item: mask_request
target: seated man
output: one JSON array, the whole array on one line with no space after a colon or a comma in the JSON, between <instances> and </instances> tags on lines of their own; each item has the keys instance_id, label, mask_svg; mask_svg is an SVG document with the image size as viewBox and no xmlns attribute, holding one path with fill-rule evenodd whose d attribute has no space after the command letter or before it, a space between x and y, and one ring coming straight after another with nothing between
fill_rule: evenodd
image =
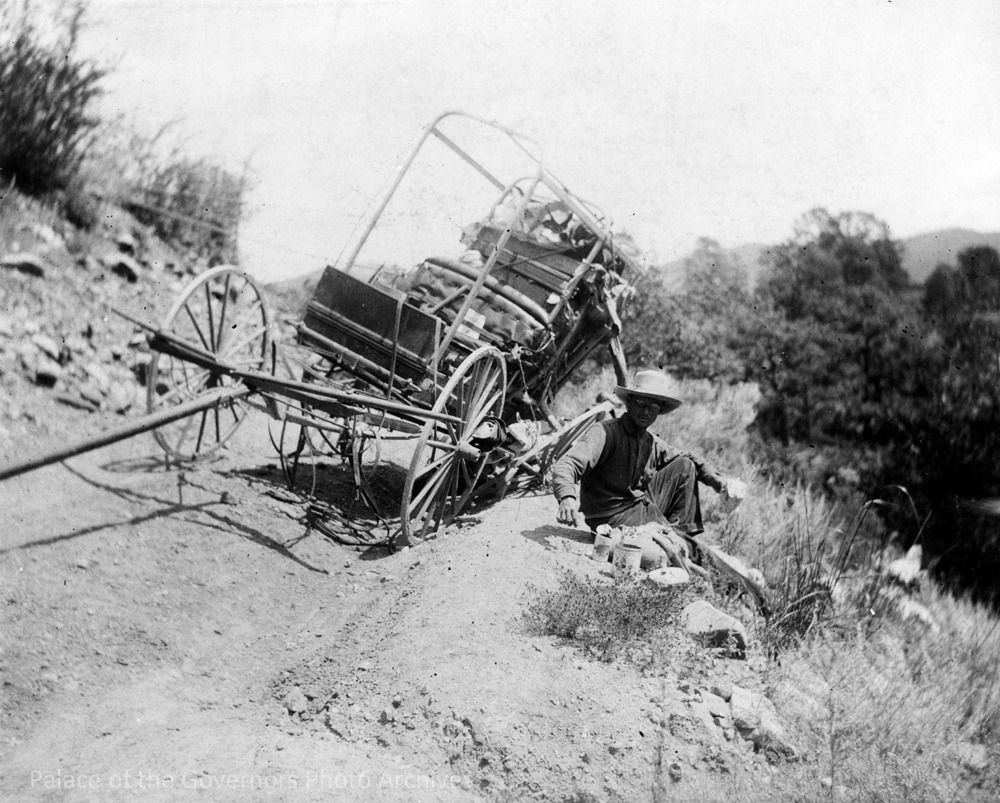
<instances>
[{"instance_id":1,"label":"seated man","mask_svg":"<svg viewBox=\"0 0 1000 803\"><path fill-rule=\"evenodd\" d=\"M745 495L745 484L737 479L721 477L695 457L674 450L660 438L647 431L659 416L673 411L682 403L669 395L670 379L659 370L638 371L630 387L618 387L615 392L625 401L625 415L592 425L553 468L553 490L559 505L557 519L562 523L576 525L581 513L591 530L604 523L614 527L643 525L651 522L668 524L689 536L703 532L697 482L706 484L727 498L740 499Z\"/></svg>"}]
</instances>

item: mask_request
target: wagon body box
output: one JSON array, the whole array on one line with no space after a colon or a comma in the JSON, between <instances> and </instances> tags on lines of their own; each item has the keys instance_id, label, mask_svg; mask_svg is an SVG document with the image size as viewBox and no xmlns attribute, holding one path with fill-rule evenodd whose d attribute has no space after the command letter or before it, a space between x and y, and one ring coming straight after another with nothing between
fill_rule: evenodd
<instances>
[{"instance_id":1,"label":"wagon body box","mask_svg":"<svg viewBox=\"0 0 1000 803\"><path fill-rule=\"evenodd\" d=\"M340 345L347 350L379 365L388 366L395 355L397 376L419 382L428 374L435 349L435 337L439 324L434 317L406 302L404 294L364 282L329 265L325 270L307 307L304 322L309 331L299 333L299 341L305 345L317 345L308 332L315 332Z\"/></svg>"}]
</instances>

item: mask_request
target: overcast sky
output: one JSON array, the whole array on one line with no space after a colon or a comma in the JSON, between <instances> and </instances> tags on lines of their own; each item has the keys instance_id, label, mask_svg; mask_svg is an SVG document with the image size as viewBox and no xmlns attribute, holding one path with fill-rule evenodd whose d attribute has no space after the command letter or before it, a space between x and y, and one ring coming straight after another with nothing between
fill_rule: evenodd
<instances>
[{"instance_id":1,"label":"overcast sky","mask_svg":"<svg viewBox=\"0 0 1000 803\"><path fill-rule=\"evenodd\" d=\"M596 201L661 261L685 255L703 235L729 246L787 239L795 218L812 207L869 211L888 222L897 238L954 225L994 232L1000 223L1000 0L762 0L758 2L522 2L467 0L93 0L87 45L118 65L109 81L109 109L125 111L150 127L178 118L192 150L237 165L250 156L257 183L242 245L245 265L267 280L309 271L337 258L362 215L378 197L426 123L442 110L459 108L521 129L540 143L553 170L571 189Z\"/></svg>"}]
</instances>

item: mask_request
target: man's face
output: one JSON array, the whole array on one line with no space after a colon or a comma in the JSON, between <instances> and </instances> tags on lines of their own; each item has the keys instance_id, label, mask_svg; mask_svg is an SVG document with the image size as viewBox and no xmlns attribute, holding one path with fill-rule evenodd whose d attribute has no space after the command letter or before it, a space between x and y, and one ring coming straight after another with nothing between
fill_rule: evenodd
<instances>
[{"instance_id":1,"label":"man's face","mask_svg":"<svg viewBox=\"0 0 1000 803\"><path fill-rule=\"evenodd\" d=\"M638 396L629 396L626 401L626 413L632 422L641 429L646 430L653 424L660 413L661 402L653 398Z\"/></svg>"}]
</instances>

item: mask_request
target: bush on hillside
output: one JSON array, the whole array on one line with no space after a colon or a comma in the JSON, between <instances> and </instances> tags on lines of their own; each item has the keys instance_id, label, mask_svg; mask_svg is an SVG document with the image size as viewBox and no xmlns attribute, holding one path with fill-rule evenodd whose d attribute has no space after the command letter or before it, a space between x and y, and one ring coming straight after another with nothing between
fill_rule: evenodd
<instances>
[{"instance_id":1,"label":"bush on hillside","mask_svg":"<svg viewBox=\"0 0 1000 803\"><path fill-rule=\"evenodd\" d=\"M238 226L246 211L245 195L248 185L246 173L237 175L207 159L190 159L176 153L165 161L158 163L145 175L139 177L123 205L142 222L152 226L160 237L170 243L186 249L198 257L225 263L236 262Z\"/></svg>"},{"instance_id":2,"label":"bush on hillside","mask_svg":"<svg viewBox=\"0 0 1000 803\"><path fill-rule=\"evenodd\" d=\"M602 661L612 661L620 656L647 669L660 669L676 661L688 642L680 636L678 624L682 608L694 597L687 587L666 587L620 575L610 583L565 571L556 590L532 589L532 596L525 608L524 621L529 632L536 635L549 635L573 641L586 653Z\"/></svg>"},{"instance_id":3,"label":"bush on hillside","mask_svg":"<svg viewBox=\"0 0 1000 803\"><path fill-rule=\"evenodd\" d=\"M624 338L627 356L631 364L662 366L678 377L709 380L727 383L739 381L745 374L740 341L744 323L754 312L745 265L731 258L716 241L702 237L696 251L685 261L683 284L679 293L668 291L660 277L653 271L639 282L635 299L623 317Z\"/></svg>"},{"instance_id":4,"label":"bush on hillside","mask_svg":"<svg viewBox=\"0 0 1000 803\"><path fill-rule=\"evenodd\" d=\"M39 196L74 188L84 155L100 122L92 107L102 93L100 84L106 72L92 61L82 58L78 52L78 41L86 6L82 0L58 4L56 14L47 20L48 41L30 5L19 11L11 5L0 7L0 177L4 182L13 183L25 194Z\"/></svg>"}]
</instances>

